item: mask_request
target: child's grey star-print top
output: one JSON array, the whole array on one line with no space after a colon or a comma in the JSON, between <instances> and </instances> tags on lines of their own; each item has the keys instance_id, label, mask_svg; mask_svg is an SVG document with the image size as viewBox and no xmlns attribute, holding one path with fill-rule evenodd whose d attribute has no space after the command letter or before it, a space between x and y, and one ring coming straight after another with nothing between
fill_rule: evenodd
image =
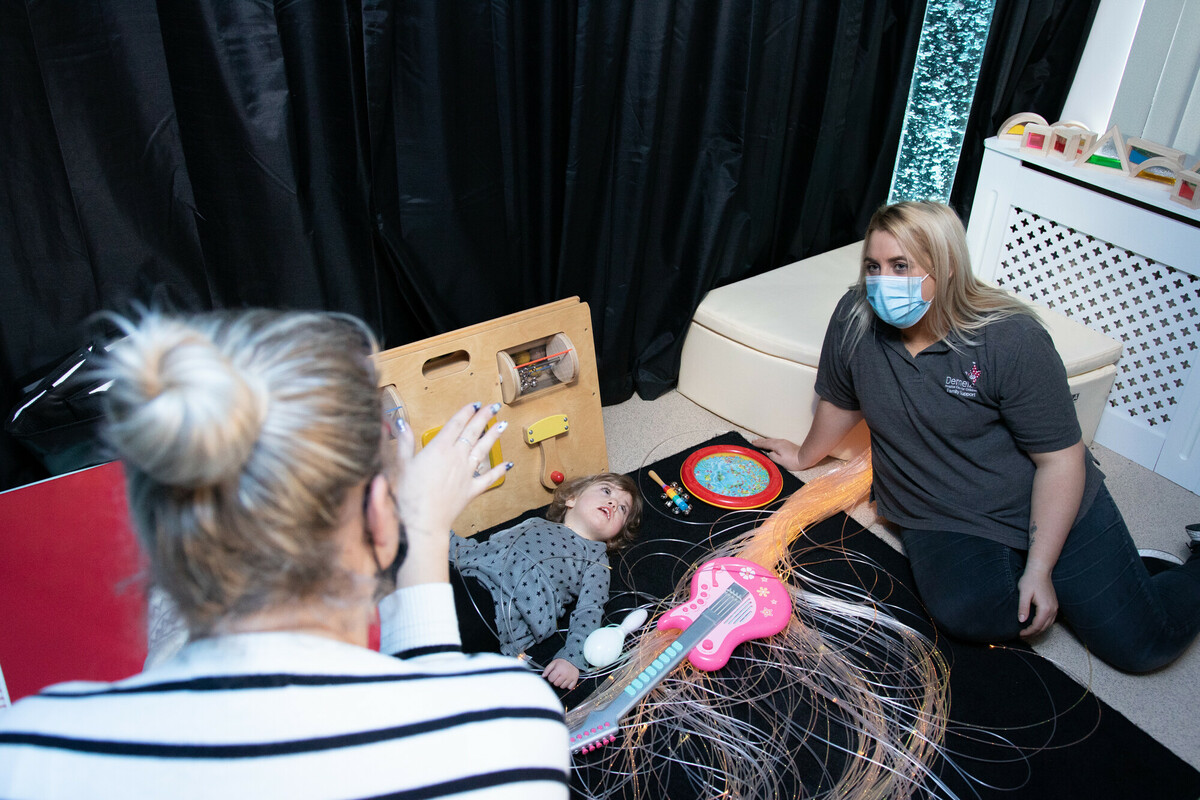
<instances>
[{"instance_id":1,"label":"child's grey star-print top","mask_svg":"<svg viewBox=\"0 0 1200 800\"><path fill-rule=\"evenodd\" d=\"M575 600L565 646L555 655L584 670L583 643L589 634L601 626L604 604L608 601L610 574L606 543L585 539L563 524L534 517L483 541L451 535L450 560L460 574L477 579L489 589L495 605L497 630L503 654L515 656L534 644L545 640L557 632L557 621L571 601Z\"/></svg>"}]
</instances>

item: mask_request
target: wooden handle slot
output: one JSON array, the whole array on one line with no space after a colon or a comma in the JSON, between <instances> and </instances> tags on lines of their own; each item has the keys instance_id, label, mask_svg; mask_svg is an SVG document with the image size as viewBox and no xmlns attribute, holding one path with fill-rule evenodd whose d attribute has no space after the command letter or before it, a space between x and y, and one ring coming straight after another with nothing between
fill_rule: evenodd
<instances>
[{"instance_id":1,"label":"wooden handle slot","mask_svg":"<svg viewBox=\"0 0 1200 800\"><path fill-rule=\"evenodd\" d=\"M427 379L435 379L455 374L467 369L470 365L470 355L464 350L457 350L443 355L428 359L422 366L422 375Z\"/></svg>"}]
</instances>

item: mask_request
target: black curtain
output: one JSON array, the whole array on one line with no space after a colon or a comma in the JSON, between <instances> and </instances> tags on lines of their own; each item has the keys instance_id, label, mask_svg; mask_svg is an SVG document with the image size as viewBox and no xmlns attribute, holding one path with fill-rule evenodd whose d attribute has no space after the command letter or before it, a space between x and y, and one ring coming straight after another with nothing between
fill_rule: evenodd
<instances>
[{"instance_id":1,"label":"black curtain","mask_svg":"<svg viewBox=\"0 0 1200 800\"><path fill-rule=\"evenodd\" d=\"M674 386L683 334L696 305L708 289L855 240L873 209L886 198L924 11L924 0L589 0L411 0L212 2L208 0L0 0L0 409L13 407L26 383L91 337L90 314L103 309L129 310L131 300L188 309L258 305L343 310L364 317L389 347L575 294L591 305L604 403L657 395ZM1098 2L999 3L992 38L1018 42L994 53L992 114L1027 109L1002 107L1049 48L1081 49L1087 26L1068 28L1074 8ZM40 478L39 467L8 437L0 439L0 487ZM1052 69L1045 86L1068 87L1074 70Z\"/></svg>"}]
</instances>

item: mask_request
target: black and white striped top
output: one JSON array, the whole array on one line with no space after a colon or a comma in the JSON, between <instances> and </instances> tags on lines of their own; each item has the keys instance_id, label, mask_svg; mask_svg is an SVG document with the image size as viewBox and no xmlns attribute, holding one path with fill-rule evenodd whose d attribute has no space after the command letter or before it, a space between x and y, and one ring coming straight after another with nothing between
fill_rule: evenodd
<instances>
[{"instance_id":1,"label":"black and white striped top","mask_svg":"<svg viewBox=\"0 0 1200 800\"><path fill-rule=\"evenodd\" d=\"M322 637L296 633L248 633L198 640L151 670L115 684L77 682L57 685L0 712L0 797L7 798L308 798L563 798L567 797L568 749L561 705L547 683L516 660L494 655L464 656L460 651L450 588L444 583L407 588L384 601L383 647L409 657L399 659Z\"/></svg>"}]
</instances>

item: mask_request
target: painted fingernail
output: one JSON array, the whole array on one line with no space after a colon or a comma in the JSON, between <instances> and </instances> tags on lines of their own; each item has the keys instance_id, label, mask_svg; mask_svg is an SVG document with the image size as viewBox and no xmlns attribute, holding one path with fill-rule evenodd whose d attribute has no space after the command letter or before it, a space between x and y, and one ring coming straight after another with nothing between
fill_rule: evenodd
<instances>
[{"instance_id":1,"label":"painted fingernail","mask_svg":"<svg viewBox=\"0 0 1200 800\"><path fill-rule=\"evenodd\" d=\"M472 403L472 406L474 410L478 411L481 407L481 403L477 401L477 402Z\"/></svg>"},{"instance_id":2,"label":"painted fingernail","mask_svg":"<svg viewBox=\"0 0 1200 800\"><path fill-rule=\"evenodd\" d=\"M508 423L505 419L505 421L498 422L496 427L498 431L502 432L508 427Z\"/></svg>"},{"instance_id":3,"label":"painted fingernail","mask_svg":"<svg viewBox=\"0 0 1200 800\"><path fill-rule=\"evenodd\" d=\"M514 463L510 461L505 463L505 467L506 471L510 470L514 467Z\"/></svg>"},{"instance_id":4,"label":"painted fingernail","mask_svg":"<svg viewBox=\"0 0 1200 800\"><path fill-rule=\"evenodd\" d=\"M402 417L396 417L396 428L399 433L404 433L407 429L407 425L405 421Z\"/></svg>"},{"instance_id":5,"label":"painted fingernail","mask_svg":"<svg viewBox=\"0 0 1200 800\"><path fill-rule=\"evenodd\" d=\"M500 403L494 403L490 406L490 410L493 415L498 413L501 407Z\"/></svg>"}]
</instances>

